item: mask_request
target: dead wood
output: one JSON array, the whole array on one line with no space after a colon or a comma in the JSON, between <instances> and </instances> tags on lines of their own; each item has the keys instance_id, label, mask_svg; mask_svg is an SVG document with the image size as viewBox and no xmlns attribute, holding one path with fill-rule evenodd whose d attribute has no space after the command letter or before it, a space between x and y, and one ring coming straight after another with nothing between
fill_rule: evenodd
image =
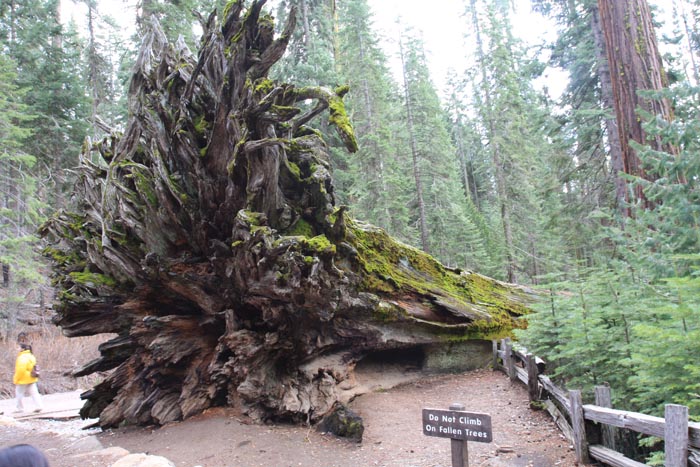
<instances>
[{"instance_id":1,"label":"dead wood","mask_svg":"<svg viewBox=\"0 0 700 467\"><path fill-rule=\"evenodd\" d=\"M101 357L75 372L80 375L113 369L105 380L84 395L83 417L98 417L101 427L135 424L161 424L191 416L213 406L235 405L254 417L316 422L351 393L355 363L377 352L426 348L437 343L453 344L467 340L504 336L520 325L528 293L468 271L448 270L426 254L395 241L383 231L348 217L345 207L336 209L327 145L308 124L326 109L349 151L358 148L341 99L348 89L301 88L267 79L269 68L281 57L296 20L293 11L281 37L273 38L272 18L262 13L263 0L244 8L243 2L233 2L219 19L214 14L204 21L203 45L196 58L183 43L169 44L155 22L146 36L135 67L129 93L130 119L125 131L83 146L73 212L60 212L41 229L52 245L45 252L54 259L59 301L53 321L70 337L114 332L119 336L100 347Z\"/></svg>"}]
</instances>

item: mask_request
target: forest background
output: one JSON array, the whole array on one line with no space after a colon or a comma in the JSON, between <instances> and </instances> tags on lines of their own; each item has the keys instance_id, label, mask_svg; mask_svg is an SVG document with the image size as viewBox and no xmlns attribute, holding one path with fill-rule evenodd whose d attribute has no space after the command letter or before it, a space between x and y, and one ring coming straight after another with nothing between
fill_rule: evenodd
<instances>
[{"instance_id":1,"label":"forest background","mask_svg":"<svg viewBox=\"0 0 700 467\"><path fill-rule=\"evenodd\" d=\"M383 37L375 26L370 0L278 0L269 7L281 28L292 3L298 7L299 24L285 56L272 76L298 85L351 86L345 99L361 147L357 154L346 154L336 136L320 125L331 148L337 204L349 205L351 215L386 229L390 234L435 256L446 265L541 289L542 300L529 320L530 328L517 336L529 349L546 358L561 384L586 391L598 384L610 384L618 408L662 415L665 402L688 405L693 419L700 419L700 186L699 72L696 62L700 49L700 0L665 0L665 23L650 1L651 37L631 49L638 57L655 59L657 44L664 54L656 68L662 79L653 86L638 82L639 105L631 104L643 138L621 145L616 135L620 96L614 85L616 67L610 67L604 38L626 29L625 24L601 24L597 0L520 0L517 8L527 7L556 29L541 42L524 41L513 33L514 5L506 0L462 0L458 36L463 40L449 45L455 67L437 87L421 29L397 22L394 37ZM85 13L82 21L62 21L59 0L0 0L0 262L2 266L0 336L11 340L23 324L47 321L50 298L50 273L41 255L40 225L56 211L69 205L81 146L123 129L126 119L128 78L141 35L151 14L158 17L171 42L181 36L193 51L198 47L198 11L204 18L215 5L221 11L225 2L141 0L134 10L133 34L124 39L119 22L106 14L95 0L75 2ZM549 95L545 73L554 68L569 78L560 96ZM633 0L639 14L644 16L647 0ZM669 112L657 111L643 103L665 103ZM395 56L381 46L387 39L397 46ZM36 313L26 313L27 304L35 304Z\"/></svg>"}]
</instances>

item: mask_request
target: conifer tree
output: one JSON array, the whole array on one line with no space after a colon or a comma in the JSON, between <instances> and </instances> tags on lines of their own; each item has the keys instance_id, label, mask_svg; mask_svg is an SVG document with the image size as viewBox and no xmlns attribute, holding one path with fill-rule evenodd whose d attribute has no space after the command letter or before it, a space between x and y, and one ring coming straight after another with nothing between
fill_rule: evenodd
<instances>
[{"instance_id":1,"label":"conifer tree","mask_svg":"<svg viewBox=\"0 0 700 467\"><path fill-rule=\"evenodd\" d=\"M155 17L159 22L167 37L174 42L181 35L189 47L196 45L197 37L196 30L197 14L208 13L215 8L221 16L227 2L223 0L210 1L198 0L140 0L137 5L137 12L136 21L137 29L135 42L139 43L144 32L148 27L148 22L151 17Z\"/></svg>"},{"instance_id":2,"label":"conifer tree","mask_svg":"<svg viewBox=\"0 0 700 467\"><path fill-rule=\"evenodd\" d=\"M642 128L639 110L649 112L670 122L673 118L670 101L664 97L649 99L638 91L660 90L668 86L668 81L658 48L650 10L646 0L632 0L628 2L615 2L608 0L599 0L599 11L609 65L624 173L628 175L648 178L645 169L641 164L633 144L651 144L655 149L676 153L677 149L660 138L651 139ZM646 208L651 206L643 191L638 190L627 198L632 203L639 201ZM627 209L626 214L631 217L632 211Z\"/></svg>"},{"instance_id":3,"label":"conifer tree","mask_svg":"<svg viewBox=\"0 0 700 467\"><path fill-rule=\"evenodd\" d=\"M560 128L558 132L566 141L568 157L561 160L561 178L566 180L569 186L577 190L577 195L567 201L570 211L567 215L577 217L580 226L586 226L590 223L581 217L581 213L587 213L599 206L607 206L613 203L622 208L626 195L626 185L622 174L623 168L622 155L616 119L614 114L612 86L604 39L596 0L536 0L535 5L542 11L546 11L563 29L553 46L551 64L568 72L570 79L560 103L565 110L560 117ZM591 238L588 234L579 231L575 234L579 238ZM580 258L590 253L590 247L583 247L588 253L579 253Z\"/></svg>"},{"instance_id":4,"label":"conifer tree","mask_svg":"<svg viewBox=\"0 0 700 467\"><path fill-rule=\"evenodd\" d=\"M296 7L299 27L295 30L284 58L280 61L272 71L273 77L281 77L287 80L292 80L300 85L320 85L332 87L339 85L335 59L336 46L334 25L336 16L336 2L331 0L281 0L277 6L277 25L284 24L292 5Z\"/></svg>"},{"instance_id":5,"label":"conifer tree","mask_svg":"<svg viewBox=\"0 0 700 467\"><path fill-rule=\"evenodd\" d=\"M41 204L37 197L37 183L32 171L37 159L24 151L28 140L34 136L28 126L36 119L27 105L22 102L26 91L18 88L15 84L17 77L15 71L16 65L10 58L0 54L0 264L2 268L2 286L8 290L0 296L0 336L6 337L14 328L17 320L17 307L35 286L44 282L40 273L40 265L36 251L37 239L34 233L40 220Z\"/></svg>"},{"instance_id":6,"label":"conifer tree","mask_svg":"<svg viewBox=\"0 0 700 467\"><path fill-rule=\"evenodd\" d=\"M692 344L697 340L700 327L697 311L700 286L697 277L700 261L700 241L698 225L700 200L697 195L699 136L697 121L697 90L687 82L656 92L636 90L640 97L650 102L668 99L674 102L675 117L672 122L649 112L638 112L648 145L633 145L644 173L625 178L634 193L643 193L649 203L647 209L636 211L635 216L620 219L612 203L600 205L593 220L600 223L594 240L595 255L575 269L574 280L552 282L547 286L552 292L552 303L530 318L530 328L523 336L526 345L550 356L557 373L570 387L589 388L602 380L611 384L618 399L614 404L622 408L661 416L664 404L671 402L688 405L692 416L699 414L697 375L697 347ZM662 150L670 146L678 151Z\"/></svg>"},{"instance_id":7,"label":"conifer tree","mask_svg":"<svg viewBox=\"0 0 700 467\"><path fill-rule=\"evenodd\" d=\"M393 79L387 66L387 58L379 45L379 39L372 27L372 15L366 0L350 0L339 4L338 20L338 46L336 66L342 81L350 86L350 91L346 99L346 106L352 116L359 145L359 151L348 158L346 151L334 151L336 185L341 202L350 205L357 216L385 229L405 240L410 240L406 204L408 192L402 184L403 170L396 155L401 151L400 102L397 97L398 86Z\"/></svg>"},{"instance_id":8,"label":"conifer tree","mask_svg":"<svg viewBox=\"0 0 700 467\"><path fill-rule=\"evenodd\" d=\"M70 182L66 169L75 166L78 153L86 133L86 117L89 111L84 81L81 75L80 50L82 45L75 34L66 33L59 22L58 11L59 0L19 0L12 3L9 15L1 15L2 30L9 32L3 39L3 45L21 72L17 77L17 86L25 90L24 101L36 118L32 123L35 137L26 142L25 152L36 156L42 180L41 186L45 189L54 188L45 196L54 198L58 204L62 203L63 190Z\"/></svg>"},{"instance_id":9,"label":"conifer tree","mask_svg":"<svg viewBox=\"0 0 700 467\"><path fill-rule=\"evenodd\" d=\"M125 46L118 37L117 26L112 18L101 14L96 0L83 0L87 7L87 19L86 23L87 31L86 40L87 42L83 56L86 70L85 74L91 101L91 113L90 120L93 137L102 134L98 130L98 122L105 122L109 127L116 128L124 120L126 112L125 103L121 102L120 107L120 98L124 95L123 88L118 78L119 67L118 58L126 56Z\"/></svg>"},{"instance_id":10,"label":"conifer tree","mask_svg":"<svg viewBox=\"0 0 700 467\"><path fill-rule=\"evenodd\" d=\"M544 238L543 228L546 221L541 211L542 195L553 187L546 170L547 150L543 142L547 140L543 133L546 127L546 120L541 101L529 82L539 66L524 59L520 46L511 31L508 5L495 1L478 2L473 0L469 3L465 19L471 26L475 43L475 69L467 76L475 81L475 108L480 122L479 133L486 146L490 162L489 178L492 188L482 201L485 205L484 211L494 217L494 225L499 225L501 242L503 278L511 282L517 281L524 275L529 283L545 271L541 258L546 255L538 249Z\"/></svg>"},{"instance_id":11,"label":"conifer tree","mask_svg":"<svg viewBox=\"0 0 700 467\"><path fill-rule=\"evenodd\" d=\"M448 118L442 107L429 73L423 42L414 31L408 29L403 32L401 42L405 97L404 104L408 142L406 153L411 159L410 165L414 180L414 198L411 206L413 213L413 222L417 227L422 248L448 264L462 267L473 264L473 256L468 246L473 243L476 232L467 215L459 181L459 167L448 129Z\"/></svg>"},{"instance_id":12,"label":"conifer tree","mask_svg":"<svg viewBox=\"0 0 700 467\"><path fill-rule=\"evenodd\" d=\"M487 154L482 145L477 123L469 114L469 99L464 92L465 83L450 79L446 109L449 115L452 139L456 154L463 197L462 201L468 221L462 228L465 233L470 232L468 243L463 247L469 252L467 266L474 270L493 276L502 274L500 260L500 243L496 235L497 231L481 210L482 200L485 190L489 190L486 174L488 170Z\"/></svg>"}]
</instances>

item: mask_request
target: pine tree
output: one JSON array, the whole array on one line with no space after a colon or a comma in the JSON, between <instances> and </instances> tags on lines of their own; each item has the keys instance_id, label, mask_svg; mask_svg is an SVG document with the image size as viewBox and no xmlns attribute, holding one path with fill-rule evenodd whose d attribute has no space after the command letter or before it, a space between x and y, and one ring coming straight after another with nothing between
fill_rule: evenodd
<instances>
[{"instance_id":1,"label":"pine tree","mask_svg":"<svg viewBox=\"0 0 700 467\"><path fill-rule=\"evenodd\" d=\"M597 266L578 268L578 280L547 284L552 293L551 306L541 307L538 313L530 318L530 329L521 336L528 347L549 355L558 375L571 386L588 388L603 380L612 385L619 400L616 407L657 415L662 415L664 404L671 402L689 405L692 417L700 414L697 377L699 373L695 362L698 356L696 341L700 335L700 322L698 313L700 285L698 274L700 267L700 201L697 186L700 169L700 129L698 125L697 90L686 83L660 93L646 95L649 99L667 97L676 103L676 118L673 123L645 113L644 129L651 139L676 146L680 151L676 155L647 146L636 146L637 153L649 177L633 177L629 182L636 191L644 192L652 206L620 224L614 222L616 214L612 208L598 215L607 227L599 229L600 244L608 244L606 262L599 256Z\"/></svg>"},{"instance_id":2,"label":"pine tree","mask_svg":"<svg viewBox=\"0 0 700 467\"><path fill-rule=\"evenodd\" d=\"M120 98L124 95L123 88L118 79L119 64L117 63L118 57L126 55L126 51L117 33L117 26L113 19L102 15L98 8L97 0L83 0L87 7L87 42L83 56L86 67L85 74L90 95L91 103L91 114L90 119L93 137L102 134L98 129L98 122L104 122L110 127L115 128L125 121L126 107L125 102L120 102Z\"/></svg>"},{"instance_id":3,"label":"pine tree","mask_svg":"<svg viewBox=\"0 0 700 467\"><path fill-rule=\"evenodd\" d=\"M407 30L402 34L401 47L403 68L406 121L408 142L407 151L411 158L411 168L414 180L413 221L420 235L420 244L425 251L429 252L449 265L466 267L475 264L475 255L470 249L478 235L466 212L466 206L460 189L459 166L448 129L449 120L441 104L429 73L422 40L412 30Z\"/></svg>"},{"instance_id":4,"label":"pine tree","mask_svg":"<svg viewBox=\"0 0 700 467\"><path fill-rule=\"evenodd\" d=\"M431 85L425 82L427 72L422 54L422 45L415 39L409 40L405 50L403 37L400 41L400 51L402 66L404 94L404 104L406 115L407 137L409 141L411 158L411 165L414 182L414 210L416 214L415 223L418 227L421 247L425 252L430 253L429 237L427 223L423 168L427 154L421 154L419 146L419 128L414 113L419 100L418 88L421 84L423 92ZM423 151L429 145L428 141L422 140ZM411 83L411 73L420 75L413 78L413 83Z\"/></svg>"},{"instance_id":5,"label":"pine tree","mask_svg":"<svg viewBox=\"0 0 700 467\"><path fill-rule=\"evenodd\" d=\"M468 222L462 226L465 233L469 232L469 240L465 248L468 253L467 267L491 276L500 275L500 244L494 228L481 210L482 198L488 189L485 174L488 170L487 154L482 145L477 122L469 116L469 101L463 90L464 84L456 80L450 80L446 109L449 115L451 134L459 169L459 176L463 198L461 199Z\"/></svg>"},{"instance_id":6,"label":"pine tree","mask_svg":"<svg viewBox=\"0 0 700 467\"><path fill-rule=\"evenodd\" d=\"M548 158L555 156L545 143L549 139L545 132L549 125L543 101L532 88L531 81L541 68L540 64L525 59L521 46L511 33L508 5L495 1L479 2L472 0L467 7L465 18L471 26L475 43L475 66L466 76L474 85L474 110L478 118L478 133L486 145L489 162L487 178L491 187L480 200L483 214L494 220L489 223L499 226L503 277L511 283L524 276L530 282L537 281L536 277L546 273L547 258L554 250L539 251L545 240L544 230L547 220L542 211L543 199L553 188L557 189L547 168Z\"/></svg>"},{"instance_id":7,"label":"pine tree","mask_svg":"<svg viewBox=\"0 0 700 467\"><path fill-rule=\"evenodd\" d=\"M212 10L216 9L219 15L222 15L227 2L223 0L210 1L196 0L140 0L137 6L137 13L136 20L137 30L136 34L137 38L136 42L140 42L139 38L143 37L144 30L148 29L147 22L154 16L159 22L167 37L174 43L181 35L189 47L193 47L198 39L195 26L197 22L198 14L202 17L206 17Z\"/></svg>"},{"instance_id":8,"label":"pine tree","mask_svg":"<svg viewBox=\"0 0 700 467\"><path fill-rule=\"evenodd\" d=\"M37 199L37 181L31 172L37 159L24 151L27 141L34 136L29 127L36 117L23 102L26 92L15 85L17 78L15 71L17 65L8 57L0 54L0 265L2 265L2 287L8 290L0 295L0 335L5 337L12 332L16 324L18 307L33 288L44 281L40 273L40 265L35 248L38 242L34 233L41 218L42 203Z\"/></svg>"},{"instance_id":9,"label":"pine tree","mask_svg":"<svg viewBox=\"0 0 700 467\"><path fill-rule=\"evenodd\" d=\"M348 158L346 151L334 151L336 189L341 202L350 205L358 217L386 229L404 240L410 239L406 206L408 192L401 182L403 171L396 156L401 151L400 102L397 97L398 87L391 76L387 66L387 59L379 45L379 39L372 29L372 15L366 0L351 0L340 4L339 12L338 45L336 66L342 81L350 86L350 91L345 100L348 111L352 116L360 150Z\"/></svg>"},{"instance_id":10,"label":"pine tree","mask_svg":"<svg viewBox=\"0 0 700 467\"><path fill-rule=\"evenodd\" d=\"M32 124L35 137L26 142L25 152L37 157L42 189L51 190L43 195L46 199L53 198L60 206L65 188L70 184L70 178L66 170L77 163L77 155L86 133L86 117L89 111L84 82L81 72L80 53L82 46L77 35L64 32L59 22L58 0L20 0L12 3L10 14L1 16L2 29L10 32L4 38L4 46L20 71L17 77L17 86L25 90L24 102L37 117Z\"/></svg>"},{"instance_id":11,"label":"pine tree","mask_svg":"<svg viewBox=\"0 0 700 467\"><path fill-rule=\"evenodd\" d=\"M505 168L500 140L498 136L496 109L493 100L493 91L496 85L490 82L489 71L489 64L486 58L491 54L486 50L482 36L482 26L478 17L476 0L471 0L470 11L476 37L477 59L481 81L477 96L481 103L478 108L485 130L485 136L489 142L489 146L496 191L495 197L500 217L500 221L503 231L506 277L509 282L515 282L517 266L515 262L510 206L507 195Z\"/></svg>"},{"instance_id":12,"label":"pine tree","mask_svg":"<svg viewBox=\"0 0 700 467\"><path fill-rule=\"evenodd\" d=\"M288 13L292 5L296 6L297 22L299 26L295 31L287 49L285 56L272 71L273 77L279 77L296 82L300 85L320 85L332 87L339 85L335 60L336 50L336 2L332 0L282 0L278 3L277 16L277 26L285 24Z\"/></svg>"},{"instance_id":13,"label":"pine tree","mask_svg":"<svg viewBox=\"0 0 700 467\"><path fill-rule=\"evenodd\" d=\"M589 224L578 213L588 213L600 206L615 203L621 210L626 198L626 184L622 176L623 164L618 130L613 105L613 94L605 42L600 22L597 0L539 0L535 3L542 10L547 11L562 26L562 32L553 46L551 64L568 72L570 79L561 102L561 108L569 109L562 113L560 134L566 139L570 154L569 162L563 161L561 177L567 179L570 187L578 188L576 196L568 200L567 204L574 212L569 213L581 220L583 225ZM590 253L590 248L582 246L578 256L582 257ZM582 235L578 232L578 238L590 238L590 235Z\"/></svg>"}]
</instances>

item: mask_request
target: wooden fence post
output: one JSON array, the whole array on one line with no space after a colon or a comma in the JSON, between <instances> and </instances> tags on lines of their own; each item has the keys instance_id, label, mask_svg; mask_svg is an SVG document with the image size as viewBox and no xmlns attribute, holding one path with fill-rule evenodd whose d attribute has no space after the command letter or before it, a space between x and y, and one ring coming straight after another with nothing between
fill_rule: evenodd
<instances>
[{"instance_id":1,"label":"wooden fence post","mask_svg":"<svg viewBox=\"0 0 700 467\"><path fill-rule=\"evenodd\" d=\"M496 340L492 340L492 371L496 371L498 367L498 341Z\"/></svg>"},{"instance_id":2,"label":"wooden fence post","mask_svg":"<svg viewBox=\"0 0 700 467\"><path fill-rule=\"evenodd\" d=\"M506 368L506 372L510 378L511 381L517 381L517 374L515 368L515 364L512 353L512 344L510 339L506 337L505 341L504 352L504 364Z\"/></svg>"},{"instance_id":3,"label":"wooden fence post","mask_svg":"<svg viewBox=\"0 0 700 467\"><path fill-rule=\"evenodd\" d=\"M538 376L539 372L535 357L532 353L528 353L526 357L526 365L528 377L528 393L530 402L539 400L539 385Z\"/></svg>"},{"instance_id":4,"label":"wooden fence post","mask_svg":"<svg viewBox=\"0 0 700 467\"><path fill-rule=\"evenodd\" d=\"M617 428L607 424L601 424L601 432L602 444L603 446L612 450L617 451L617 435L618 431ZM608 408L612 408L611 390L609 386L595 386L595 402L597 406Z\"/></svg>"},{"instance_id":5,"label":"wooden fence post","mask_svg":"<svg viewBox=\"0 0 700 467\"><path fill-rule=\"evenodd\" d=\"M502 362L502 366L504 371L508 374L507 359L506 353L507 351L506 347L507 339L503 338L505 339L501 339L500 344L500 348L503 353Z\"/></svg>"},{"instance_id":6,"label":"wooden fence post","mask_svg":"<svg viewBox=\"0 0 700 467\"><path fill-rule=\"evenodd\" d=\"M575 453L577 462L581 464L590 464L590 460L588 448L588 443L586 438L585 423L582 400L581 391L577 390L570 390L569 394L571 414L571 419L573 431Z\"/></svg>"},{"instance_id":7,"label":"wooden fence post","mask_svg":"<svg viewBox=\"0 0 700 467\"><path fill-rule=\"evenodd\" d=\"M687 467L688 463L688 444L689 440L688 421L688 407L674 404L667 404L665 407L665 431L664 435L665 441L665 467Z\"/></svg>"}]
</instances>

